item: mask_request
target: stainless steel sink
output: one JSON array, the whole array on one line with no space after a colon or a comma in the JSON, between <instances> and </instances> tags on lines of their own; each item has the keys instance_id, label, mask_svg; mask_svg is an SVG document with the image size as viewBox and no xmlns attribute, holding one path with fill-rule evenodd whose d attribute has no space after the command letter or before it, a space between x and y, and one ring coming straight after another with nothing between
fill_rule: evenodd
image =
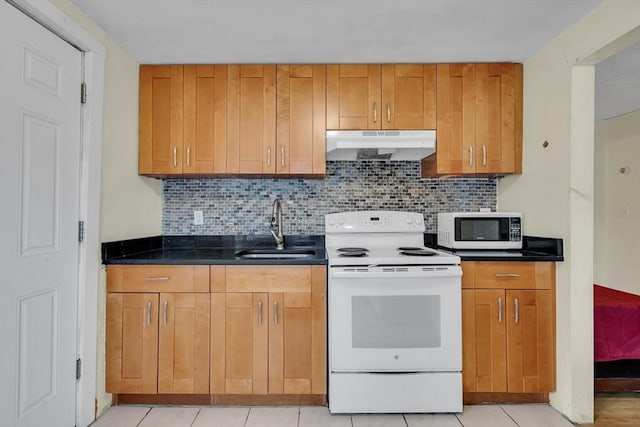
<instances>
[{"instance_id":1,"label":"stainless steel sink","mask_svg":"<svg viewBox=\"0 0 640 427\"><path fill-rule=\"evenodd\" d=\"M247 259L292 259L311 258L316 256L316 252L312 250L295 250L257 249L250 249L237 252L235 255L236 258Z\"/></svg>"}]
</instances>

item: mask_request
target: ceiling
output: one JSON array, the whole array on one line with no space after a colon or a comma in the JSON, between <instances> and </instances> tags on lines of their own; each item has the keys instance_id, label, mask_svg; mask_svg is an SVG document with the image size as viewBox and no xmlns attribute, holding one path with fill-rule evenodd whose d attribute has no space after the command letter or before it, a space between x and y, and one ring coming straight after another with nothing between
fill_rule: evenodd
<instances>
[{"instance_id":1,"label":"ceiling","mask_svg":"<svg viewBox=\"0 0 640 427\"><path fill-rule=\"evenodd\" d=\"M603 0L107 0L71 0L105 31L139 63L384 63L495 62L499 61L524 62L537 51L599 4ZM597 67L603 85L616 93L625 93L620 82L638 78L639 68L621 70L616 67L640 63L636 48L635 55ZM608 97L610 90L599 90L598 106L602 108L602 117L624 108L618 104L619 95Z\"/></svg>"}]
</instances>

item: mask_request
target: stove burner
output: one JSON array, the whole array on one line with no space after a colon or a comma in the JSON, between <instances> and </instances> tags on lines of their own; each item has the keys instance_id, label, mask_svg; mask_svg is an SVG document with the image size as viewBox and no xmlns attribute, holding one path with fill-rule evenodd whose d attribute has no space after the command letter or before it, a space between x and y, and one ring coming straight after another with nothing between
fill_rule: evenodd
<instances>
[{"instance_id":1,"label":"stove burner","mask_svg":"<svg viewBox=\"0 0 640 427\"><path fill-rule=\"evenodd\" d=\"M337 250L338 252L347 253L364 253L368 252L368 249L360 247L345 247L343 248L338 248Z\"/></svg>"},{"instance_id":2,"label":"stove burner","mask_svg":"<svg viewBox=\"0 0 640 427\"><path fill-rule=\"evenodd\" d=\"M366 257L368 256L367 252L363 251L358 252L354 251L350 251L352 252L344 252L339 254L338 256L341 257L354 257L352 258L359 257Z\"/></svg>"},{"instance_id":3,"label":"stove burner","mask_svg":"<svg viewBox=\"0 0 640 427\"><path fill-rule=\"evenodd\" d=\"M425 249L421 247L420 247L400 247L396 249L399 251L421 251Z\"/></svg>"},{"instance_id":4,"label":"stove burner","mask_svg":"<svg viewBox=\"0 0 640 427\"><path fill-rule=\"evenodd\" d=\"M404 248L403 250L401 249L399 253L402 255L413 256L434 256L437 254L436 253L427 249L421 248L409 248L411 249Z\"/></svg>"}]
</instances>

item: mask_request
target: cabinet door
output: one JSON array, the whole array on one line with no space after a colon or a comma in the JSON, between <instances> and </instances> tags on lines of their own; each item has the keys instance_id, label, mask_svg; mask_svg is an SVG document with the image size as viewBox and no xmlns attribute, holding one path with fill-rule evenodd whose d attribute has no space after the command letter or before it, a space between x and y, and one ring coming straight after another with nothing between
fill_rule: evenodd
<instances>
[{"instance_id":1,"label":"cabinet door","mask_svg":"<svg viewBox=\"0 0 640 427\"><path fill-rule=\"evenodd\" d=\"M506 301L508 324L507 330L508 366L508 392L549 392L555 390L555 342L552 297L552 290L507 290L506 295Z\"/></svg>"},{"instance_id":2,"label":"cabinet door","mask_svg":"<svg viewBox=\"0 0 640 427\"><path fill-rule=\"evenodd\" d=\"M218 293L212 295L212 318L211 343L212 347L211 370L211 393L218 394L266 394L268 390L268 326L269 322L268 305L268 293Z\"/></svg>"},{"instance_id":3,"label":"cabinet door","mask_svg":"<svg viewBox=\"0 0 640 427\"><path fill-rule=\"evenodd\" d=\"M327 65L327 116L326 129L345 130L370 129L381 129L383 110L381 103L381 65Z\"/></svg>"},{"instance_id":4,"label":"cabinet door","mask_svg":"<svg viewBox=\"0 0 640 427\"><path fill-rule=\"evenodd\" d=\"M325 343L326 337L325 325L326 321L326 294L318 292L312 293L273 293L269 295L270 309L269 356L269 394L326 394L326 387L325 381L326 371Z\"/></svg>"},{"instance_id":5,"label":"cabinet door","mask_svg":"<svg viewBox=\"0 0 640 427\"><path fill-rule=\"evenodd\" d=\"M509 63L495 63L493 64L476 64L476 155L475 160L477 172L494 174L499 173L521 173L522 137L522 65Z\"/></svg>"},{"instance_id":6,"label":"cabinet door","mask_svg":"<svg viewBox=\"0 0 640 427\"><path fill-rule=\"evenodd\" d=\"M183 120L183 67L179 65L141 65L140 70L139 131L139 174L163 175L182 174Z\"/></svg>"},{"instance_id":7,"label":"cabinet door","mask_svg":"<svg viewBox=\"0 0 640 427\"><path fill-rule=\"evenodd\" d=\"M227 95L227 65L184 65L184 111L183 174L226 173L226 157Z\"/></svg>"},{"instance_id":8,"label":"cabinet door","mask_svg":"<svg viewBox=\"0 0 640 427\"><path fill-rule=\"evenodd\" d=\"M227 140L227 173L251 174L260 173L275 173L276 135L276 90L275 65L229 65L227 77L228 115Z\"/></svg>"},{"instance_id":9,"label":"cabinet door","mask_svg":"<svg viewBox=\"0 0 640 427\"><path fill-rule=\"evenodd\" d=\"M279 174L324 174L326 161L325 114L325 83L326 65L277 65L277 149L275 155L275 171Z\"/></svg>"},{"instance_id":10,"label":"cabinet door","mask_svg":"<svg viewBox=\"0 0 640 427\"><path fill-rule=\"evenodd\" d=\"M505 313L505 295L504 290L481 290L463 289L462 293L463 311L463 392L507 392L506 342L505 327L507 320Z\"/></svg>"},{"instance_id":11,"label":"cabinet door","mask_svg":"<svg viewBox=\"0 0 640 427\"><path fill-rule=\"evenodd\" d=\"M476 167L474 154L475 146L475 64L437 64L437 148L435 157L437 162L437 174L474 173Z\"/></svg>"},{"instance_id":12,"label":"cabinet door","mask_svg":"<svg viewBox=\"0 0 640 427\"><path fill-rule=\"evenodd\" d=\"M414 64L384 64L382 68L382 129L436 129L436 65Z\"/></svg>"},{"instance_id":13,"label":"cabinet door","mask_svg":"<svg viewBox=\"0 0 640 427\"><path fill-rule=\"evenodd\" d=\"M153 394L157 393L158 317L158 294L128 293L107 293L106 330L106 390L110 393L124 393Z\"/></svg>"},{"instance_id":14,"label":"cabinet door","mask_svg":"<svg viewBox=\"0 0 640 427\"><path fill-rule=\"evenodd\" d=\"M209 338L210 316L210 299L209 294L201 293L160 293L158 381L158 393L209 394Z\"/></svg>"}]
</instances>

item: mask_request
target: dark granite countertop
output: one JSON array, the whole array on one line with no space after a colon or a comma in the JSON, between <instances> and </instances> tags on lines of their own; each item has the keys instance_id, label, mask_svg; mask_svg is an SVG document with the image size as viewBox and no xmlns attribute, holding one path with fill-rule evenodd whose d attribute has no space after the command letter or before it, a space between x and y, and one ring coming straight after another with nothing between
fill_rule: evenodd
<instances>
[{"instance_id":1,"label":"dark granite countertop","mask_svg":"<svg viewBox=\"0 0 640 427\"><path fill-rule=\"evenodd\" d=\"M550 238L530 236L523 236L523 248L520 250L488 250L450 249L437 246L437 235L428 233L425 236L425 246L431 247L447 251L459 255L462 261L530 261L551 262L564 261L563 252L563 240L556 238Z\"/></svg>"},{"instance_id":2,"label":"dark granite countertop","mask_svg":"<svg viewBox=\"0 0 640 427\"><path fill-rule=\"evenodd\" d=\"M275 249L274 239L270 236L245 236L224 235L220 236L157 236L102 243L102 259L104 264L155 264L159 265L202 264L210 264L292 265L326 264L326 259L323 235L293 236L285 236L285 251L309 251L312 255L307 258L267 259L246 259L235 257L238 252L250 250L264 250Z\"/></svg>"}]
</instances>

